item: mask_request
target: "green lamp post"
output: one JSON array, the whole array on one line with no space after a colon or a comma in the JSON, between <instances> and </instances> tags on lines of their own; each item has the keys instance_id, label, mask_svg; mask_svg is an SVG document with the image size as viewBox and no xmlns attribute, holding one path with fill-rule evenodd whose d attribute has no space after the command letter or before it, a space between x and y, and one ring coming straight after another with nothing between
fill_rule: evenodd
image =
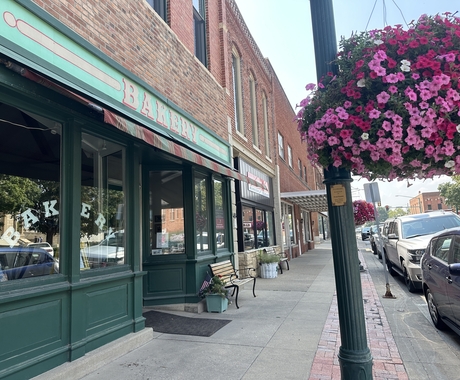
<instances>
[{"instance_id":1,"label":"green lamp post","mask_svg":"<svg viewBox=\"0 0 460 380\"><path fill-rule=\"evenodd\" d=\"M352 175L349 170L330 166L324 170L324 175L327 195L330 229L336 284L341 340L342 344L339 351L339 359L341 368L342 380L354 380L358 379L367 380L372 379L372 357L367 344L366 331L357 245L354 227L354 220L351 190ZM337 52L332 0L310 0L316 64L318 82L328 72L334 72L335 68L331 65Z\"/></svg>"}]
</instances>

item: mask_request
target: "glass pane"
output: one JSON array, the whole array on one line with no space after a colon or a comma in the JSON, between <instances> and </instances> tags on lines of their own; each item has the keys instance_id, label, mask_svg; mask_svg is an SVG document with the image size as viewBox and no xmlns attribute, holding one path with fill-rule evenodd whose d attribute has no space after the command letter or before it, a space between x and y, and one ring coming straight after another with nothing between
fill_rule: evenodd
<instances>
[{"instance_id":1,"label":"glass pane","mask_svg":"<svg viewBox=\"0 0 460 380\"><path fill-rule=\"evenodd\" d=\"M249 207L243 207L243 232L244 246L244 250L249 250L254 248L255 246L255 236L253 226L253 209Z\"/></svg>"},{"instance_id":2,"label":"glass pane","mask_svg":"<svg viewBox=\"0 0 460 380\"><path fill-rule=\"evenodd\" d=\"M224 196L223 182L218 180L214 180L214 201L216 213L216 234L217 248L228 247L227 240L225 237L225 206L226 204Z\"/></svg>"},{"instance_id":3,"label":"glass pane","mask_svg":"<svg viewBox=\"0 0 460 380\"><path fill-rule=\"evenodd\" d=\"M0 103L0 132L2 137L0 141L0 282L49 275L59 272L59 221L60 199L60 165L62 128L60 124L36 114Z\"/></svg>"},{"instance_id":4,"label":"glass pane","mask_svg":"<svg viewBox=\"0 0 460 380\"><path fill-rule=\"evenodd\" d=\"M274 234L275 233L273 221L273 213L269 211L266 211L266 217L268 245L269 246L275 245Z\"/></svg>"},{"instance_id":5,"label":"glass pane","mask_svg":"<svg viewBox=\"0 0 460 380\"><path fill-rule=\"evenodd\" d=\"M125 264L124 251L124 200L123 151L122 146L98 137L82 133L82 158L81 199L82 205L81 210L80 253L80 269L84 270Z\"/></svg>"},{"instance_id":6,"label":"glass pane","mask_svg":"<svg viewBox=\"0 0 460 380\"><path fill-rule=\"evenodd\" d=\"M209 232L208 219L209 221L207 198L207 182L208 182L206 178L196 177L195 180L195 225L197 233L196 239L197 239L197 251L203 251L212 249L212 241L209 240Z\"/></svg>"},{"instance_id":7,"label":"glass pane","mask_svg":"<svg viewBox=\"0 0 460 380\"><path fill-rule=\"evenodd\" d=\"M183 195L183 180L182 171L168 170L162 171L152 171L149 178L150 184L150 243L152 255L171 254L180 254L185 252L184 216Z\"/></svg>"}]
</instances>

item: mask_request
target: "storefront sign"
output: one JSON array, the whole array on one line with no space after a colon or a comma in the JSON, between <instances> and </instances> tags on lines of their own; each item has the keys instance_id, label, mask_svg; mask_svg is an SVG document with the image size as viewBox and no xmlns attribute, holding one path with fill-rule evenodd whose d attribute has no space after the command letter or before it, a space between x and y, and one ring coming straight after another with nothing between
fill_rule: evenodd
<instances>
[{"instance_id":1,"label":"storefront sign","mask_svg":"<svg viewBox=\"0 0 460 380\"><path fill-rule=\"evenodd\" d=\"M247 176L251 179L255 180L256 182L260 184L260 186L255 186L251 184L248 184L248 190L261 195L267 198L270 196L268 188L268 182L264 180L249 172L247 172Z\"/></svg>"},{"instance_id":2,"label":"storefront sign","mask_svg":"<svg viewBox=\"0 0 460 380\"><path fill-rule=\"evenodd\" d=\"M48 75L89 95L131 117L151 129L167 137L171 135L188 145L192 145L207 153L213 158L228 165L232 162L229 144L209 130L199 124L161 96L157 95L139 80L135 80L133 76L128 77L115 68L116 63L108 64L109 58L105 60L100 58L102 52L91 52L12 0L1 0L0 5L0 52L7 54L27 51L30 55L29 60L21 54L26 63L36 67L40 61L40 70ZM37 56L41 59L30 59Z\"/></svg>"},{"instance_id":3,"label":"storefront sign","mask_svg":"<svg viewBox=\"0 0 460 380\"><path fill-rule=\"evenodd\" d=\"M39 222L39 219L36 215L37 211L29 208L23 212L19 215L22 217L24 228L28 229L35 223ZM16 244L17 244L21 234L12 227L9 227L3 234L0 239L4 239L12 248ZM42 203L44 211L44 216L47 218L59 215L59 211L54 208L57 203L57 200L53 200L51 201L46 201ZM99 212L94 223L99 227L100 231L103 231L106 224L106 218ZM84 218L90 218L91 205L84 203L82 203L81 211L80 215ZM122 205L118 208L122 210ZM109 229L109 236L111 232Z\"/></svg>"}]
</instances>

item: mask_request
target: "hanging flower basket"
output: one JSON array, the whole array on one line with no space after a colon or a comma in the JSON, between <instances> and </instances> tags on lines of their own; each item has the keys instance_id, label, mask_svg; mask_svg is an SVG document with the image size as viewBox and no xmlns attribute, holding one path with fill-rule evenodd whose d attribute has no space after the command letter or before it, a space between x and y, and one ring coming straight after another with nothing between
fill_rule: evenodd
<instances>
[{"instance_id":1,"label":"hanging flower basket","mask_svg":"<svg viewBox=\"0 0 460 380\"><path fill-rule=\"evenodd\" d=\"M353 208L355 225L361 225L369 221L371 221L375 220L374 209L373 203L369 203L363 200L357 200L353 202Z\"/></svg>"},{"instance_id":2,"label":"hanging flower basket","mask_svg":"<svg viewBox=\"0 0 460 380\"><path fill-rule=\"evenodd\" d=\"M337 76L330 73L316 85L310 84L305 88L312 93L300 103L301 109L298 113L298 126L302 139L307 142L308 155L311 162L326 168L330 166L347 169L368 179L413 179L460 173L460 96L459 89L460 61L460 18L446 13L442 16L423 16L405 31L400 25L353 35L349 39L341 39L339 52L335 61L338 71Z\"/></svg>"}]
</instances>

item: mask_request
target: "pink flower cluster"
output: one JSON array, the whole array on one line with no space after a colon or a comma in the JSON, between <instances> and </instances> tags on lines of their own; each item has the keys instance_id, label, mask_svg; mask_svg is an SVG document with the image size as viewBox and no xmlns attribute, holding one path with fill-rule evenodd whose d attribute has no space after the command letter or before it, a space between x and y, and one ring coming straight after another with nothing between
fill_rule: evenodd
<instances>
[{"instance_id":1,"label":"pink flower cluster","mask_svg":"<svg viewBox=\"0 0 460 380\"><path fill-rule=\"evenodd\" d=\"M361 225L369 221L375 220L374 211L374 207L372 203L369 203L363 200L357 200L353 202L353 208L355 225Z\"/></svg>"},{"instance_id":2,"label":"pink flower cluster","mask_svg":"<svg viewBox=\"0 0 460 380\"><path fill-rule=\"evenodd\" d=\"M317 87L311 84L305 88L313 93L301 102L298 117L298 126L302 139L306 141L309 159L314 163L326 167L330 166L343 167L367 178L396 179L431 178L436 175L460 173L460 19L446 13L442 16L423 16L406 31L398 26L363 33L341 41L341 50L337 57L338 74L334 76L331 72Z\"/></svg>"}]
</instances>

